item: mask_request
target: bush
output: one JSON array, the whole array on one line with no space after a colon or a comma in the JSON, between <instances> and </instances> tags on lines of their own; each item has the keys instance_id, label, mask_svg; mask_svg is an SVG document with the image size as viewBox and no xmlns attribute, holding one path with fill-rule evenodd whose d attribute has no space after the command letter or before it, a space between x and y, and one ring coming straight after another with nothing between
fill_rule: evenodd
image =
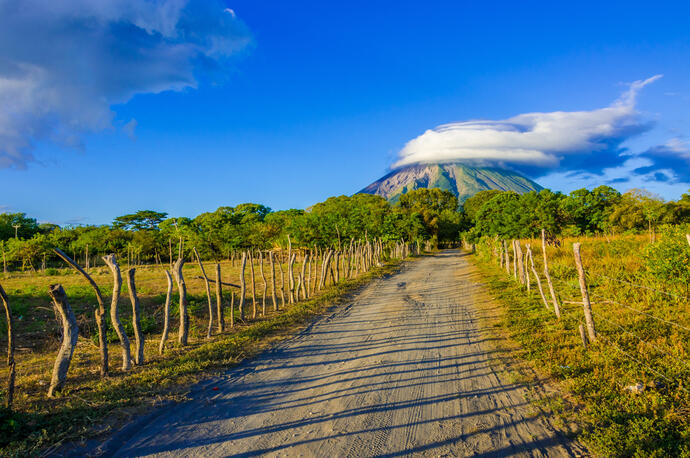
<instances>
[{"instance_id":1,"label":"bush","mask_svg":"<svg viewBox=\"0 0 690 458\"><path fill-rule=\"evenodd\" d=\"M644 259L646 269L650 275L661 282L677 283L681 283L687 286L690 282L690 246L686 238L686 233L690 232L689 228L685 225L681 226L667 226L662 229L662 236L658 242L648 245L644 252Z\"/></svg>"}]
</instances>

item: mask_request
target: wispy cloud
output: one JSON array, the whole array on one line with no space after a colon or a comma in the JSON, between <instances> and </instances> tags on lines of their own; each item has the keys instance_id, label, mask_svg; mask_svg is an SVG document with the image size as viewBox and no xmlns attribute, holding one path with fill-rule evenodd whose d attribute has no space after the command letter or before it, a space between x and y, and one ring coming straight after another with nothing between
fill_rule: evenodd
<instances>
[{"instance_id":1,"label":"wispy cloud","mask_svg":"<svg viewBox=\"0 0 690 458\"><path fill-rule=\"evenodd\" d=\"M429 130L406 144L399 154L399 159L395 166L416 163L459 161L491 165L500 165L516 168L537 176L559 167L589 171L600 171L607 167L612 167L621 163L620 154L625 151L621 146L623 141L650 128L652 124L645 120L635 108L637 95L641 89L662 77L662 75L656 75L647 79L633 82L625 92L608 107L587 111L564 111L521 114L505 120L479 120L451 123Z\"/></svg>"},{"instance_id":2,"label":"wispy cloud","mask_svg":"<svg viewBox=\"0 0 690 458\"><path fill-rule=\"evenodd\" d=\"M232 10L227 10L220 0L166 0L152 1L130 0L62 0L57 2L0 0L0 168L14 167L23 168L33 160L32 146L35 141L46 140L73 147L81 146L81 134L111 128L113 119L112 105L125 102L140 93L156 93L196 86L199 77L221 67L229 56L248 44L248 32Z\"/></svg>"}]
</instances>

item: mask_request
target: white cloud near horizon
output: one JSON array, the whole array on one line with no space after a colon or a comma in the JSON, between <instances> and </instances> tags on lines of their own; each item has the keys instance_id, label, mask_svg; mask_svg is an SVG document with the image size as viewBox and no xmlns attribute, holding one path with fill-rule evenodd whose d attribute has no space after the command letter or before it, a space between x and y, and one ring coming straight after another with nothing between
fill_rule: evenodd
<instances>
[{"instance_id":1,"label":"white cloud near horizon","mask_svg":"<svg viewBox=\"0 0 690 458\"><path fill-rule=\"evenodd\" d=\"M220 0L102 0L63 0L52 2L37 0L0 0L0 168L25 168L34 158L32 154L33 143L44 140L71 147L82 147L81 134L112 128L114 114L110 106L127 102L136 94L175 91L197 86L200 75L212 72L227 58L247 45L249 38L248 32L232 10L227 10ZM136 124L126 124L124 133L133 135Z\"/></svg>"},{"instance_id":2,"label":"white cloud near horizon","mask_svg":"<svg viewBox=\"0 0 690 458\"><path fill-rule=\"evenodd\" d=\"M425 132L405 145L393 167L417 163L433 163L457 161L493 165L515 166L549 170L565 165L574 158L578 163L587 155L602 167L612 163L611 153L618 157L620 142L649 128L649 124L642 119L635 106L638 92L647 85L659 79L663 75L656 75L649 78L631 83L628 89L608 107L587 111L573 111L539 112L522 114L503 120L476 120L446 124Z\"/></svg>"}]
</instances>

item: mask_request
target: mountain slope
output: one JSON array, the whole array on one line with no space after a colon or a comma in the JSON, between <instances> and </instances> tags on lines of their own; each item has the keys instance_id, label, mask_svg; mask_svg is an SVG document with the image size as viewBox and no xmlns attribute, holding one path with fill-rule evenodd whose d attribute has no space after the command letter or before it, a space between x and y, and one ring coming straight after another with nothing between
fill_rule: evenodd
<instances>
[{"instance_id":1,"label":"mountain slope","mask_svg":"<svg viewBox=\"0 0 690 458\"><path fill-rule=\"evenodd\" d=\"M461 203L478 192L484 190L495 189L522 193L540 190L544 187L513 171L503 169L487 167L475 167L457 163L447 163L445 164L414 164L402 167L392 171L380 179L361 190L360 193L366 193L380 195L391 202L397 202L402 194L418 188L438 188L448 190L454 193Z\"/></svg>"}]
</instances>

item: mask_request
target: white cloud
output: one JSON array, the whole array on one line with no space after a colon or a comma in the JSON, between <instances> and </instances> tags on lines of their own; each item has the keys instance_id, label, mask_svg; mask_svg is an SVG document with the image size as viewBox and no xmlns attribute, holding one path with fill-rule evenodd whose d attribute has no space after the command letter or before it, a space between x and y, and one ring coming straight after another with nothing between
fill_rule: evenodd
<instances>
[{"instance_id":1,"label":"white cloud","mask_svg":"<svg viewBox=\"0 0 690 458\"><path fill-rule=\"evenodd\" d=\"M399 154L399 159L394 166L416 163L429 163L457 161L528 166L549 169L557 167L569 159L595 153L610 152L611 148L617 149L623 139L648 128L635 108L637 94L645 86L659 79L663 75L657 75L647 79L633 82L627 91L608 107L589 111L534 113L523 114L504 120L480 120L451 123L429 130L406 144Z\"/></svg>"},{"instance_id":2,"label":"white cloud","mask_svg":"<svg viewBox=\"0 0 690 458\"><path fill-rule=\"evenodd\" d=\"M223 60L246 45L249 41L246 29L232 14L223 14L224 6L219 0L65 0L48 2L41 0L0 0L0 167L25 167L33 158L31 151L33 143L38 140L46 140L72 147L81 145L80 134L111 128L114 115L110 106L127 101L136 94L196 87L198 74L222 64Z\"/></svg>"}]
</instances>

